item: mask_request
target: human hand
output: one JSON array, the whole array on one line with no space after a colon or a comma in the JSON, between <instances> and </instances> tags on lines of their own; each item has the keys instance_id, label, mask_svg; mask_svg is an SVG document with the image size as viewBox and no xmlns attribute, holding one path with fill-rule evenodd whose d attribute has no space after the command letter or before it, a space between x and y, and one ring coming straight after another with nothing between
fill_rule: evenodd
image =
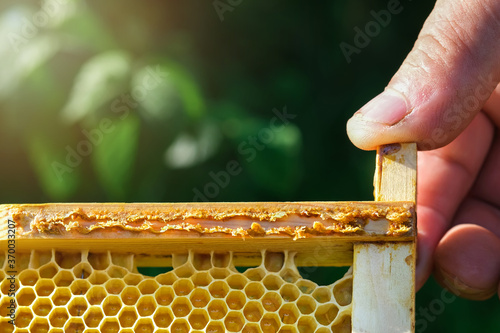
<instances>
[{"instance_id":1,"label":"human hand","mask_svg":"<svg viewBox=\"0 0 500 333\"><path fill-rule=\"evenodd\" d=\"M362 107L348 122L347 129L351 141L360 148L370 150L384 144L399 142L416 142L419 148L417 197L418 229L417 288L423 285L433 269L437 280L445 287L463 298L482 300L489 298L500 290L500 84L500 0L438 0L434 9L426 21L413 48L383 93Z\"/></svg>"}]
</instances>

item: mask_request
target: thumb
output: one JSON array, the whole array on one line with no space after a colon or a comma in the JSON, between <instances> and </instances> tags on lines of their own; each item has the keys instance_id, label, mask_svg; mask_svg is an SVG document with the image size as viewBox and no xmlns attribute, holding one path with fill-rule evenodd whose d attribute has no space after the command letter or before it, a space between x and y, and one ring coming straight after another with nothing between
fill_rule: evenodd
<instances>
[{"instance_id":1,"label":"thumb","mask_svg":"<svg viewBox=\"0 0 500 333\"><path fill-rule=\"evenodd\" d=\"M361 108L348 122L347 131L350 139L359 148L369 150L383 144L398 142L416 142L421 150L432 149L444 146L456 138L469 124L496 87L500 79L500 42L500 1L492 0L438 0L435 7L425 23L413 48L384 91Z\"/></svg>"}]
</instances>

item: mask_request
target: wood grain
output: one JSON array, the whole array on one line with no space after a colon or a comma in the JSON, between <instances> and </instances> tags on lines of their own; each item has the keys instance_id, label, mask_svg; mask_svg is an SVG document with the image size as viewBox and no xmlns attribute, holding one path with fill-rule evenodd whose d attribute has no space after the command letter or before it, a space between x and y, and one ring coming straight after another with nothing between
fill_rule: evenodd
<instances>
[{"instance_id":1,"label":"wood grain","mask_svg":"<svg viewBox=\"0 0 500 333\"><path fill-rule=\"evenodd\" d=\"M352 332L389 333L414 332L415 326L415 286L416 234L410 242L402 243L354 243L352 323ZM406 200L415 202L416 196L416 160L417 152L415 144L395 144L381 147L377 150L377 160L374 184L374 194L376 201L393 201Z\"/></svg>"},{"instance_id":2,"label":"wood grain","mask_svg":"<svg viewBox=\"0 0 500 333\"><path fill-rule=\"evenodd\" d=\"M374 181L374 193L375 201L407 201L416 202L417 164L417 151L415 143L407 143L405 144L395 144L383 146L377 149L376 166Z\"/></svg>"},{"instance_id":3,"label":"wood grain","mask_svg":"<svg viewBox=\"0 0 500 333\"><path fill-rule=\"evenodd\" d=\"M231 251L244 254L258 253L262 250L277 251L289 250L297 253L297 264L304 266L343 266L352 264L353 243L369 241L407 241L413 239L414 204L410 202L304 202L253 203L125 204L54 204L30 205L0 205L0 247L6 248L8 219L16 224L16 249L20 251L55 249L65 251L78 251L82 250L123 252L140 254L144 256L186 252L191 249L199 252L222 251ZM243 254L241 258L252 258Z\"/></svg>"}]
</instances>

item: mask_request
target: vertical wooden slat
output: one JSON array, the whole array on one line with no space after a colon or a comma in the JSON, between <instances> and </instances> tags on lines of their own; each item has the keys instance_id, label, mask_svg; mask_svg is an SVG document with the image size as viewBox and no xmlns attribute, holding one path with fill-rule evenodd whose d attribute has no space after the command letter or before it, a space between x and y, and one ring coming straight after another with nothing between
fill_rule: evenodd
<instances>
[{"instance_id":1,"label":"vertical wooden slat","mask_svg":"<svg viewBox=\"0 0 500 333\"><path fill-rule=\"evenodd\" d=\"M375 201L416 201L416 187L417 175L416 171L417 163L417 153L416 144L412 143L408 144L396 144L379 147L377 151L376 164L376 168L374 180L374 193Z\"/></svg>"},{"instance_id":2,"label":"vertical wooden slat","mask_svg":"<svg viewBox=\"0 0 500 333\"><path fill-rule=\"evenodd\" d=\"M373 333L389 333L414 332L415 326L414 314L415 310L415 241L406 243L358 243L354 245L352 331L356 333L368 332ZM375 190L374 195L376 201L416 201L416 144L396 144L380 147L377 152L377 162L374 183Z\"/></svg>"}]
</instances>

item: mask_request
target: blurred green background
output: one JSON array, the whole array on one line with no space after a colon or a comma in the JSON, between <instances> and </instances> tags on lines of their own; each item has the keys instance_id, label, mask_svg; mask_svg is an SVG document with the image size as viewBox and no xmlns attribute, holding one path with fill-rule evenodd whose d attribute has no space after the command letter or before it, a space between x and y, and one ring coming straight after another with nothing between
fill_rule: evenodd
<instances>
[{"instance_id":1,"label":"blurred green background","mask_svg":"<svg viewBox=\"0 0 500 333\"><path fill-rule=\"evenodd\" d=\"M321 2L266 0L242 1L77 1L67 0L33 1L5 0L0 3L0 147L2 159L0 166L0 203L72 201L236 201L371 200L374 153L357 150L346 137L345 124L352 113L381 91L411 48L421 26L433 5L433 1L400 1L401 13L390 15L390 22L379 25L347 61L339 45L343 42L355 47L356 27L364 31L368 22L376 22L372 11L387 10L388 1L348 0ZM441 289L432 279L417 296L417 332L499 332L500 306L496 297L486 302L473 302L457 299L445 304ZM289 114L285 123L278 115ZM325 270L318 270L316 278Z\"/></svg>"}]
</instances>

